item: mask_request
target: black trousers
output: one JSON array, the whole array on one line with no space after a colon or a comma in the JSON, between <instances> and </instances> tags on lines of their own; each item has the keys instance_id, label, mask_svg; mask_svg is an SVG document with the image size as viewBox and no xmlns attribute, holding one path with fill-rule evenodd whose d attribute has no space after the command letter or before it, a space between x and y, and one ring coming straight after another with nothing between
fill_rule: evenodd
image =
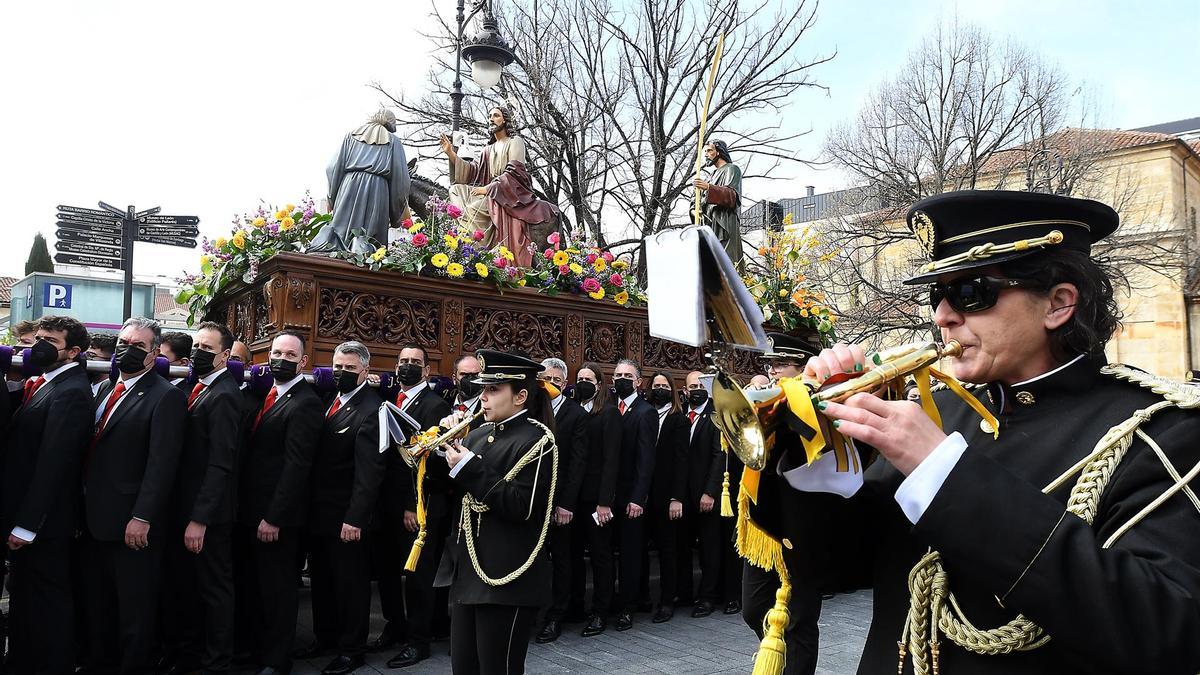
<instances>
[{"instance_id":1,"label":"black trousers","mask_svg":"<svg viewBox=\"0 0 1200 675\"><path fill-rule=\"evenodd\" d=\"M721 536L721 519L717 506L705 514L685 506L684 516L677 526L678 538L678 573L680 581L679 596L682 600L696 599L715 603L720 601L722 594L720 589L723 551ZM698 594L693 595L694 584L693 565L693 542L699 542L699 554L701 574Z\"/></svg>"},{"instance_id":2,"label":"black trousers","mask_svg":"<svg viewBox=\"0 0 1200 675\"><path fill-rule=\"evenodd\" d=\"M167 611L164 618L165 640L168 654L180 665L201 667L205 671L224 672L229 670L234 648L234 588L232 523L207 526L201 553L193 554L183 545L183 530L176 530L169 539L166 556L169 591L164 594L164 606Z\"/></svg>"},{"instance_id":3,"label":"black trousers","mask_svg":"<svg viewBox=\"0 0 1200 675\"><path fill-rule=\"evenodd\" d=\"M93 668L99 672L119 672L125 674L150 673L155 667L156 623L162 568L164 541L152 535L149 546L139 550L130 549L121 541L92 541L89 548L87 575L88 649Z\"/></svg>"},{"instance_id":4,"label":"black trousers","mask_svg":"<svg viewBox=\"0 0 1200 675\"><path fill-rule=\"evenodd\" d=\"M660 577L660 587L659 604L665 606L673 606L678 593L679 570L677 545L679 520L672 521L669 517L669 508L667 504L661 504L647 509L641 518L647 519L648 537L655 542L657 548ZM649 565L647 564L642 576L648 576Z\"/></svg>"},{"instance_id":5,"label":"black trousers","mask_svg":"<svg viewBox=\"0 0 1200 675\"><path fill-rule=\"evenodd\" d=\"M573 561L572 543L574 532L574 521L578 516L571 523L564 526L552 524L549 535L549 551L552 567L552 603L546 612L545 621L561 621L567 614L571 604L573 579L572 575Z\"/></svg>"},{"instance_id":6,"label":"black trousers","mask_svg":"<svg viewBox=\"0 0 1200 675\"><path fill-rule=\"evenodd\" d=\"M819 632L818 623L822 604L820 594L814 589L798 584L793 586L789 604L790 620L785 630L786 656L785 675L814 675L818 658ZM746 563L743 575L743 619L753 629L761 640L763 636L763 621L767 613L775 604L776 592L781 584L777 574Z\"/></svg>"},{"instance_id":7,"label":"black trousers","mask_svg":"<svg viewBox=\"0 0 1200 675\"><path fill-rule=\"evenodd\" d=\"M379 518L379 524L372 529L369 543L371 575L377 582L382 613L386 623L382 633L402 642L408 638L408 623L406 614L403 570L409 550L404 542L411 542L411 534L405 530L402 522L395 522L387 518Z\"/></svg>"},{"instance_id":8,"label":"black trousers","mask_svg":"<svg viewBox=\"0 0 1200 675\"><path fill-rule=\"evenodd\" d=\"M594 503L580 505L578 515L573 521L575 535L572 539L572 603L581 608L586 606L585 602L587 574L584 559L584 548L588 549L593 579L593 593L590 614L606 618L611 610L615 584L614 564L612 550L613 522L601 528L592 517L598 506Z\"/></svg>"},{"instance_id":9,"label":"black trousers","mask_svg":"<svg viewBox=\"0 0 1200 675\"><path fill-rule=\"evenodd\" d=\"M327 648L336 650L339 655L350 656L365 653L369 630L371 596L369 542L364 539L356 542L342 542L339 536L313 536L311 550L311 594L314 632L318 643Z\"/></svg>"},{"instance_id":10,"label":"black trousers","mask_svg":"<svg viewBox=\"0 0 1200 675\"><path fill-rule=\"evenodd\" d=\"M536 607L520 607L500 605L471 605L455 604L452 610L451 625L451 664L454 675L518 675L525 672L525 663L529 639L538 612Z\"/></svg>"},{"instance_id":11,"label":"black trousers","mask_svg":"<svg viewBox=\"0 0 1200 675\"><path fill-rule=\"evenodd\" d=\"M717 515L719 534L718 545L720 550L721 564L721 572L718 591L721 603L727 603L741 599L743 592L743 568L744 562L737 552L735 543L736 537L736 517L730 518L723 518L719 516L719 500L718 505L714 505L714 511Z\"/></svg>"},{"instance_id":12,"label":"black trousers","mask_svg":"<svg viewBox=\"0 0 1200 675\"><path fill-rule=\"evenodd\" d=\"M247 613L244 620L255 639L251 645L251 650L256 653L260 664L285 671L290 670L295 640L299 599L296 568L296 559L300 537L294 527L281 527L276 542L266 543L257 540L257 525L238 525L237 533L248 556L245 572L239 580L239 606Z\"/></svg>"},{"instance_id":13,"label":"black trousers","mask_svg":"<svg viewBox=\"0 0 1200 675\"><path fill-rule=\"evenodd\" d=\"M622 506L621 513L614 519L618 526L618 538L620 555L619 570L619 598L618 607L619 611L632 613L636 610L639 600L642 564L645 550L646 513L636 518L626 517L624 506Z\"/></svg>"},{"instance_id":14,"label":"black trousers","mask_svg":"<svg viewBox=\"0 0 1200 675\"><path fill-rule=\"evenodd\" d=\"M439 615L445 615L448 611L446 604L447 595L433 587L449 525L446 515L430 515L427 519L427 537L415 571L408 574L405 584L405 598L407 602L408 630L408 640L412 643L428 645L433 640L435 623L439 623ZM403 556L400 561L400 569L404 564L417 533L411 533L402 548ZM440 596L443 603L439 606L437 601Z\"/></svg>"},{"instance_id":15,"label":"black trousers","mask_svg":"<svg viewBox=\"0 0 1200 675\"><path fill-rule=\"evenodd\" d=\"M9 624L9 670L15 673L73 673L75 657L75 630L74 602L71 574L71 557L72 539L38 536L34 542L7 554L11 572L9 579L10 599Z\"/></svg>"}]
</instances>

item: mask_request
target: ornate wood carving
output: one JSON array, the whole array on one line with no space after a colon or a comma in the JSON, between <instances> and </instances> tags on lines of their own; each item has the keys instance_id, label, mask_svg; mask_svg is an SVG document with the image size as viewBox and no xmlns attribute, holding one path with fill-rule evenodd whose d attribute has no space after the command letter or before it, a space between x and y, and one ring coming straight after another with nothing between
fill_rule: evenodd
<instances>
[{"instance_id":1,"label":"ornate wood carving","mask_svg":"<svg viewBox=\"0 0 1200 675\"><path fill-rule=\"evenodd\" d=\"M285 273L276 273L262 286L262 293L264 298L266 310L266 326L276 329L283 325L283 313L287 283L287 277Z\"/></svg>"},{"instance_id":2,"label":"ornate wood carving","mask_svg":"<svg viewBox=\"0 0 1200 675\"><path fill-rule=\"evenodd\" d=\"M597 362L603 364L612 364L626 356L626 349L625 324L620 322L613 322L593 320L585 320L584 325L585 343L583 357L583 362Z\"/></svg>"},{"instance_id":3,"label":"ornate wood carving","mask_svg":"<svg viewBox=\"0 0 1200 675\"><path fill-rule=\"evenodd\" d=\"M252 307L253 327L253 334L250 336L254 342L268 337L273 331L274 325L269 322L268 299L267 294L250 291L247 295L248 304Z\"/></svg>"},{"instance_id":4,"label":"ornate wood carving","mask_svg":"<svg viewBox=\"0 0 1200 675\"><path fill-rule=\"evenodd\" d=\"M646 332L642 359L645 369L676 369L688 371L693 370L701 370L708 365L703 356L704 350L650 336L647 329L643 327Z\"/></svg>"},{"instance_id":5,"label":"ornate wood carving","mask_svg":"<svg viewBox=\"0 0 1200 675\"><path fill-rule=\"evenodd\" d=\"M312 299L314 288L314 283L311 278L307 279L293 277L289 279L289 296L292 302L294 309L299 310L305 309Z\"/></svg>"},{"instance_id":6,"label":"ornate wood carving","mask_svg":"<svg viewBox=\"0 0 1200 675\"><path fill-rule=\"evenodd\" d=\"M445 343L444 352L448 354L458 354L461 348L463 329L463 302L456 298L448 298L443 305L443 316L442 331L445 336Z\"/></svg>"},{"instance_id":7,"label":"ornate wood carving","mask_svg":"<svg viewBox=\"0 0 1200 675\"><path fill-rule=\"evenodd\" d=\"M583 342L584 322L582 316L577 313L569 313L566 318L566 342L563 359L570 363L580 363L583 359Z\"/></svg>"},{"instance_id":8,"label":"ornate wood carving","mask_svg":"<svg viewBox=\"0 0 1200 675\"><path fill-rule=\"evenodd\" d=\"M409 299L322 286L320 290L317 336L341 341L351 339L369 343L381 343L395 347L406 342L414 342L428 349L437 349L441 303L433 300Z\"/></svg>"},{"instance_id":9,"label":"ornate wood carving","mask_svg":"<svg viewBox=\"0 0 1200 675\"><path fill-rule=\"evenodd\" d=\"M467 305L464 310L462 352L469 353L482 348L522 351L531 359L539 360L553 356L560 356L563 352L563 316L552 315Z\"/></svg>"}]
</instances>

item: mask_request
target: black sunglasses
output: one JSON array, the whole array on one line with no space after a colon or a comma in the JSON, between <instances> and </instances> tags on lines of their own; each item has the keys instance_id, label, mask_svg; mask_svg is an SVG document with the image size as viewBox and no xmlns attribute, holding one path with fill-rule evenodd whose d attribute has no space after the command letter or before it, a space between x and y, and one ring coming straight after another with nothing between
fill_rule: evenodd
<instances>
[{"instance_id":1,"label":"black sunglasses","mask_svg":"<svg viewBox=\"0 0 1200 675\"><path fill-rule=\"evenodd\" d=\"M983 276L959 278L945 283L935 283L930 285L930 305L935 313L943 298L947 300L953 309L962 313L980 312L992 308L997 303L1000 291L1012 288L1031 288L1037 285L1033 280L1019 279L1005 279Z\"/></svg>"}]
</instances>

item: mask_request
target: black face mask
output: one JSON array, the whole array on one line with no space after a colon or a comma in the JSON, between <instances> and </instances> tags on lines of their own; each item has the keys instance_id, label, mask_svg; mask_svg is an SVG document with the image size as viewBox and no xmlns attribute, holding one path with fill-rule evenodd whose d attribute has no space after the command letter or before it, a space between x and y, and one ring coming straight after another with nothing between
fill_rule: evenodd
<instances>
[{"instance_id":1,"label":"black face mask","mask_svg":"<svg viewBox=\"0 0 1200 675\"><path fill-rule=\"evenodd\" d=\"M410 363L398 365L396 375L401 384L407 387L410 387L418 383L422 378L423 367L419 365Z\"/></svg>"},{"instance_id":2,"label":"black face mask","mask_svg":"<svg viewBox=\"0 0 1200 675\"><path fill-rule=\"evenodd\" d=\"M333 375L334 383L337 390L340 394L346 394L354 390L359 385L358 376L360 374L346 370L334 370Z\"/></svg>"},{"instance_id":3,"label":"black face mask","mask_svg":"<svg viewBox=\"0 0 1200 675\"><path fill-rule=\"evenodd\" d=\"M215 353L199 349L200 348L193 348L190 357L193 373L201 377L208 375L214 370Z\"/></svg>"},{"instance_id":4,"label":"black face mask","mask_svg":"<svg viewBox=\"0 0 1200 675\"><path fill-rule=\"evenodd\" d=\"M672 402L672 395L670 390L656 388L650 390L648 397L649 402L656 407L661 407Z\"/></svg>"},{"instance_id":5,"label":"black face mask","mask_svg":"<svg viewBox=\"0 0 1200 675\"><path fill-rule=\"evenodd\" d=\"M634 384L633 380L621 378L621 379L614 379L614 387L618 398L623 399L628 398L634 391Z\"/></svg>"},{"instance_id":6,"label":"black face mask","mask_svg":"<svg viewBox=\"0 0 1200 675\"><path fill-rule=\"evenodd\" d=\"M281 382L286 382L291 380L297 375L298 369L298 363L293 361L277 358L271 358L269 361L269 368L275 380Z\"/></svg>"},{"instance_id":7,"label":"black face mask","mask_svg":"<svg viewBox=\"0 0 1200 675\"><path fill-rule=\"evenodd\" d=\"M688 393L688 402L693 407L698 407L704 404L708 399L708 393L705 389L690 390Z\"/></svg>"},{"instance_id":8,"label":"black face mask","mask_svg":"<svg viewBox=\"0 0 1200 675\"><path fill-rule=\"evenodd\" d=\"M148 352L136 346L125 344L118 344L115 349L115 355L118 367L122 373L129 374L140 372L146 368L145 363Z\"/></svg>"},{"instance_id":9,"label":"black face mask","mask_svg":"<svg viewBox=\"0 0 1200 675\"><path fill-rule=\"evenodd\" d=\"M596 385L590 381L580 381L576 382L574 393L576 400L582 403L591 400L596 394Z\"/></svg>"},{"instance_id":10,"label":"black face mask","mask_svg":"<svg viewBox=\"0 0 1200 675\"><path fill-rule=\"evenodd\" d=\"M44 370L58 362L58 356L59 350L52 344L45 340L38 340L30 349L30 358L33 363Z\"/></svg>"},{"instance_id":11,"label":"black face mask","mask_svg":"<svg viewBox=\"0 0 1200 675\"><path fill-rule=\"evenodd\" d=\"M472 374L464 377L458 384L458 389L461 400L468 400L476 398L482 393L483 385L470 380L476 375Z\"/></svg>"}]
</instances>

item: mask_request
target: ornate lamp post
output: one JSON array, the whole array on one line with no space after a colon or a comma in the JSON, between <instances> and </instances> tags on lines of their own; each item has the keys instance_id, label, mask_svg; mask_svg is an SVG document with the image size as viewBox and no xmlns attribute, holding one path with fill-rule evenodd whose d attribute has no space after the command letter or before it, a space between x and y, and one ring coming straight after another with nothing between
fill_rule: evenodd
<instances>
[{"instance_id":1,"label":"ornate lamp post","mask_svg":"<svg viewBox=\"0 0 1200 675\"><path fill-rule=\"evenodd\" d=\"M475 0L470 16L464 16L464 0L457 0L457 41L455 75L451 97L453 102L452 133L460 129L463 93L461 76L462 62L464 58L471 64L473 81L482 88L487 89L499 83L502 69L516 59L512 49L499 33L496 19L492 13L489 0ZM464 39L465 23L482 10L483 24L481 31L469 39Z\"/></svg>"}]
</instances>

